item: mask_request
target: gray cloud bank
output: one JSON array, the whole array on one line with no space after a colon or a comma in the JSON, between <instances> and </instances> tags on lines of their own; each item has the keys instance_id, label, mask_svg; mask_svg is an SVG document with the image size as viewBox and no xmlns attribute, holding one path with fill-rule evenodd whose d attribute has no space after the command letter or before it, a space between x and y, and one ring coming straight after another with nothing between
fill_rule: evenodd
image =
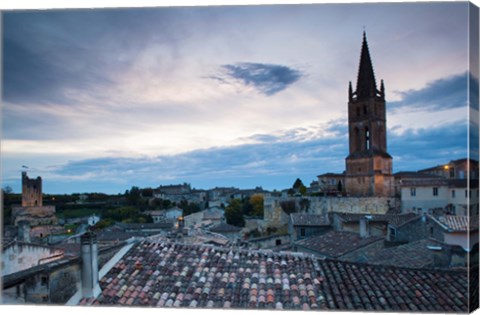
<instances>
[{"instance_id":1,"label":"gray cloud bank","mask_svg":"<svg viewBox=\"0 0 480 315\"><path fill-rule=\"evenodd\" d=\"M252 86L261 93L269 96L280 92L299 80L304 74L298 70L283 65L243 62L245 63L240 63L224 65L222 67L223 73L215 78L219 79L224 82L230 79L238 80L247 86Z\"/></svg>"}]
</instances>

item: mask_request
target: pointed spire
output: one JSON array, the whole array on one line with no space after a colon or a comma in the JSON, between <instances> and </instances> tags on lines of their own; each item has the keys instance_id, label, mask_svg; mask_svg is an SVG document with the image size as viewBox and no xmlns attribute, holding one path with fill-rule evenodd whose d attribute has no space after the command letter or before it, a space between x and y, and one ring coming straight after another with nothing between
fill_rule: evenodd
<instances>
[{"instance_id":1,"label":"pointed spire","mask_svg":"<svg viewBox=\"0 0 480 315\"><path fill-rule=\"evenodd\" d=\"M366 32L364 30L363 35L363 40L361 52L360 61L357 80L357 87L356 91L357 97L363 97L374 96L376 93L376 82L371 59L368 47L366 36Z\"/></svg>"},{"instance_id":2,"label":"pointed spire","mask_svg":"<svg viewBox=\"0 0 480 315\"><path fill-rule=\"evenodd\" d=\"M350 80L349 82L349 92L348 90L349 96L349 100L350 102L353 98L353 95L352 84Z\"/></svg>"},{"instance_id":3,"label":"pointed spire","mask_svg":"<svg viewBox=\"0 0 480 315\"><path fill-rule=\"evenodd\" d=\"M384 82L382 78L381 82L380 93L382 98L384 99L385 97L385 91Z\"/></svg>"}]
</instances>

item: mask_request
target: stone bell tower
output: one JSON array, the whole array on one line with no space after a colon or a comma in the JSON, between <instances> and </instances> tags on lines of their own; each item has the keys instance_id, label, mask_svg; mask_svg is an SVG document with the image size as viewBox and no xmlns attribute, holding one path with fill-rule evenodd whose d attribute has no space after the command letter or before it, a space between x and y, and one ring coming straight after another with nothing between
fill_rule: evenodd
<instances>
[{"instance_id":1,"label":"stone bell tower","mask_svg":"<svg viewBox=\"0 0 480 315\"><path fill-rule=\"evenodd\" d=\"M356 88L354 92L350 81L349 86L348 118L349 130L349 154L346 160L346 191L350 196L363 197L391 197L394 193L394 180L392 174L392 158L387 151L385 92L383 80L380 85L380 90L377 89L375 77L365 32L364 31Z\"/></svg>"}]
</instances>

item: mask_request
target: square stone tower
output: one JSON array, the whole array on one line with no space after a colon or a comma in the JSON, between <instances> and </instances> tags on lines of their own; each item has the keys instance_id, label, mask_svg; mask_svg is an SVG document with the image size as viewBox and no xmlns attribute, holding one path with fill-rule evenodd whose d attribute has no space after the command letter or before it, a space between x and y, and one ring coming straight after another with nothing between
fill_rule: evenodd
<instances>
[{"instance_id":1,"label":"square stone tower","mask_svg":"<svg viewBox=\"0 0 480 315\"><path fill-rule=\"evenodd\" d=\"M32 207L43 206L42 187L42 178L38 177L35 179L31 179L28 177L26 172L22 172L22 207Z\"/></svg>"}]
</instances>

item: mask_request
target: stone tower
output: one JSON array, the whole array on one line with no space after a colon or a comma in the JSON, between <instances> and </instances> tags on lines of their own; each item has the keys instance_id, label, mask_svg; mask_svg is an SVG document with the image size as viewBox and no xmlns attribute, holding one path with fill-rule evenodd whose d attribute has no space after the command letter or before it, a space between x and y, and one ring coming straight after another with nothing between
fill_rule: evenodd
<instances>
[{"instance_id":1,"label":"stone tower","mask_svg":"<svg viewBox=\"0 0 480 315\"><path fill-rule=\"evenodd\" d=\"M394 182L392 174L392 158L387 151L386 121L385 92L383 80L381 81L380 90L377 89L375 77L365 32L364 31L356 88L354 92L350 81L349 86L348 118L349 130L349 154L346 160L346 190L351 196L364 197L391 197L394 193Z\"/></svg>"},{"instance_id":2,"label":"stone tower","mask_svg":"<svg viewBox=\"0 0 480 315\"><path fill-rule=\"evenodd\" d=\"M43 204L42 191L42 180L40 176L35 179L31 179L28 177L26 172L22 172L22 207L35 207L39 206L40 208Z\"/></svg>"}]
</instances>

